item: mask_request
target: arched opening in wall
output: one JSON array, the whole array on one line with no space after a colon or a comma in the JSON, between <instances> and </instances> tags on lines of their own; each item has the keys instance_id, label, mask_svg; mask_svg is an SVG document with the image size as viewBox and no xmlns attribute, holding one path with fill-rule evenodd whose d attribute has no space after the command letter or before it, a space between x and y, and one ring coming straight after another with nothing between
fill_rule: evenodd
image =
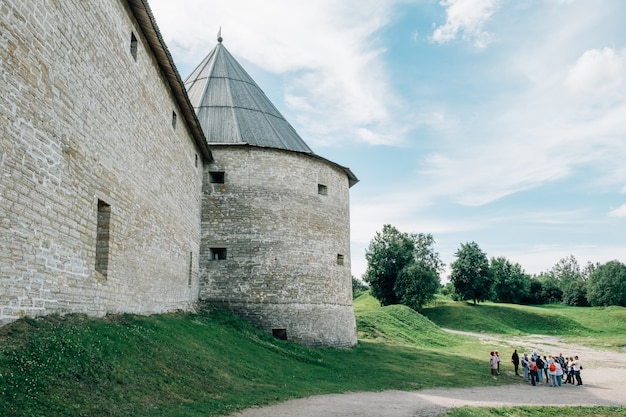
<instances>
[{"instance_id":1,"label":"arched opening in wall","mask_svg":"<svg viewBox=\"0 0 626 417\"><path fill-rule=\"evenodd\" d=\"M97 219L97 228L96 251L96 262L95 267L96 271L102 275L102 277L106 278L108 274L109 246L110 244L110 225L111 209L110 205L98 198Z\"/></svg>"},{"instance_id":2,"label":"arched opening in wall","mask_svg":"<svg viewBox=\"0 0 626 417\"><path fill-rule=\"evenodd\" d=\"M287 340L287 330L285 329L272 329L272 333L273 337L274 337L281 340Z\"/></svg>"}]
</instances>

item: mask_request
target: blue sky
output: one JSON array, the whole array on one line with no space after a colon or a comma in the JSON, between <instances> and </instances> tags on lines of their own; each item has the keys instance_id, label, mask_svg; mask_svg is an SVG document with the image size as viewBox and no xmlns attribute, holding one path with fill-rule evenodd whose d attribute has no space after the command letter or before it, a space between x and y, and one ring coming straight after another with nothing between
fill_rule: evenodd
<instances>
[{"instance_id":1,"label":"blue sky","mask_svg":"<svg viewBox=\"0 0 626 417\"><path fill-rule=\"evenodd\" d=\"M221 26L224 46L235 56L316 154L350 168L361 181L351 189L351 243L352 273L359 278L366 269L365 248L385 223L405 232L433 234L441 259L449 266L462 243L475 241L489 257L504 256L533 275L548 270L562 258L574 255L582 267L588 262L626 261L626 7L626 2L619 0L320 0L306 2L282 0L253 1L149 0L155 17L183 80L216 44L216 35Z\"/></svg>"}]
</instances>

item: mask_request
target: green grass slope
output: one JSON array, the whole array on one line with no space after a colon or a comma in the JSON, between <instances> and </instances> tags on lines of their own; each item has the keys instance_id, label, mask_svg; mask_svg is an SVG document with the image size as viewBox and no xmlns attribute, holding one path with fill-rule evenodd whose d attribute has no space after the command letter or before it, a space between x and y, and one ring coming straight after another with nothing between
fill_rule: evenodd
<instances>
[{"instance_id":1,"label":"green grass slope","mask_svg":"<svg viewBox=\"0 0 626 417\"><path fill-rule=\"evenodd\" d=\"M0 329L0 416L153 416L200 417L226 415L243 408L317 394L352 391L411 390L432 387L454 387L519 383L518 379L505 375L496 381L489 377L488 353L477 340L445 333L439 326L468 330L487 329L498 334L501 327L508 333L555 327L547 316L558 315L560 325L570 329L589 328L602 324L600 315L609 315L617 321L622 311L608 309L589 314L566 310L481 305L477 308L461 303L442 303L427 310L427 318L403 306L382 307L368 294L363 294L354 303L360 343L352 349L315 349L276 339L229 313L207 306L194 313L180 313L149 316L117 315L102 319L76 315L20 320ZM610 331L625 330L613 322L595 330L602 340L611 340ZM535 315L538 323L517 330L519 319L528 320Z\"/></svg>"},{"instance_id":2,"label":"green grass slope","mask_svg":"<svg viewBox=\"0 0 626 417\"><path fill-rule=\"evenodd\" d=\"M407 390L438 386L464 386L493 381L482 378L486 375L484 358L467 356L458 352L468 342L463 338L446 334L422 316L404 307L372 308L357 315L363 339L352 349L314 349L275 339L231 314L207 306L196 314L182 313L149 316L121 315L101 319L75 315L22 320L0 329L0 416L205 416L229 414L239 409L309 395L350 391ZM466 369L460 379L458 371L461 367Z\"/></svg>"},{"instance_id":3,"label":"green grass slope","mask_svg":"<svg viewBox=\"0 0 626 417\"><path fill-rule=\"evenodd\" d=\"M526 306L512 304L480 303L476 305L465 302L456 302L442 298L423 310L424 316L440 327L471 332L480 332L510 335L527 335L531 334L558 335L565 339L593 346L599 346L619 349L626 345L626 307L571 307L560 305Z\"/></svg>"}]
</instances>

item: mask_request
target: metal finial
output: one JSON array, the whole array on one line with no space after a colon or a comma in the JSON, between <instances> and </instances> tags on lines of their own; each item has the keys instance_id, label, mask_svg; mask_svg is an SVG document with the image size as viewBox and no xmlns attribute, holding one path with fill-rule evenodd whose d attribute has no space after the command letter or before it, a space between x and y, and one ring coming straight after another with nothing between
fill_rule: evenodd
<instances>
[{"instance_id":1,"label":"metal finial","mask_svg":"<svg viewBox=\"0 0 626 417\"><path fill-rule=\"evenodd\" d=\"M222 43L223 39L221 35L221 26L220 26L217 36L217 41L220 43Z\"/></svg>"}]
</instances>

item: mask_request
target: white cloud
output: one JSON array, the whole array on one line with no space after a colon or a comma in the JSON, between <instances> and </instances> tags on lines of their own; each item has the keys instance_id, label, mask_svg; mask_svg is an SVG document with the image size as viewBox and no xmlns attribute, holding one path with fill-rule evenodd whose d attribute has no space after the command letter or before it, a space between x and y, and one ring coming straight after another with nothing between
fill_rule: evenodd
<instances>
[{"instance_id":1,"label":"white cloud","mask_svg":"<svg viewBox=\"0 0 626 417\"><path fill-rule=\"evenodd\" d=\"M439 3L446 8L446 22L442 25L436 28L431 38L434 42L445 43L455 39L460 33L464 40L472 41L477 48L485 48L490 41L490 35L482 29L495 10L498 0L444 0Z\"/></svg>"},{"instance_id":2,"label":"white cloud","mask_svg":"<svg viewBox=\"0 0 626 417\"><path fill-rule=\"evenodd\" d=\"M626 66L626 54L623 52L617 52L612 48L606 47L602 49L594 49L586 51L582 55L569 70L565 82L566 85L572 92L599 95L604 95L612 92L624 86Z\"/></svg>"},{"instance_id":3,"label":"white cloud","mask_svg":"<svg viewBox=\"0 0 626 417\"><path fill-rule=\"evenodd\" d=\"M623 204L619 207L610 211L608 214L611 217L626 218L626 203L624 204Z\"/></svg>"}]
</instances>

